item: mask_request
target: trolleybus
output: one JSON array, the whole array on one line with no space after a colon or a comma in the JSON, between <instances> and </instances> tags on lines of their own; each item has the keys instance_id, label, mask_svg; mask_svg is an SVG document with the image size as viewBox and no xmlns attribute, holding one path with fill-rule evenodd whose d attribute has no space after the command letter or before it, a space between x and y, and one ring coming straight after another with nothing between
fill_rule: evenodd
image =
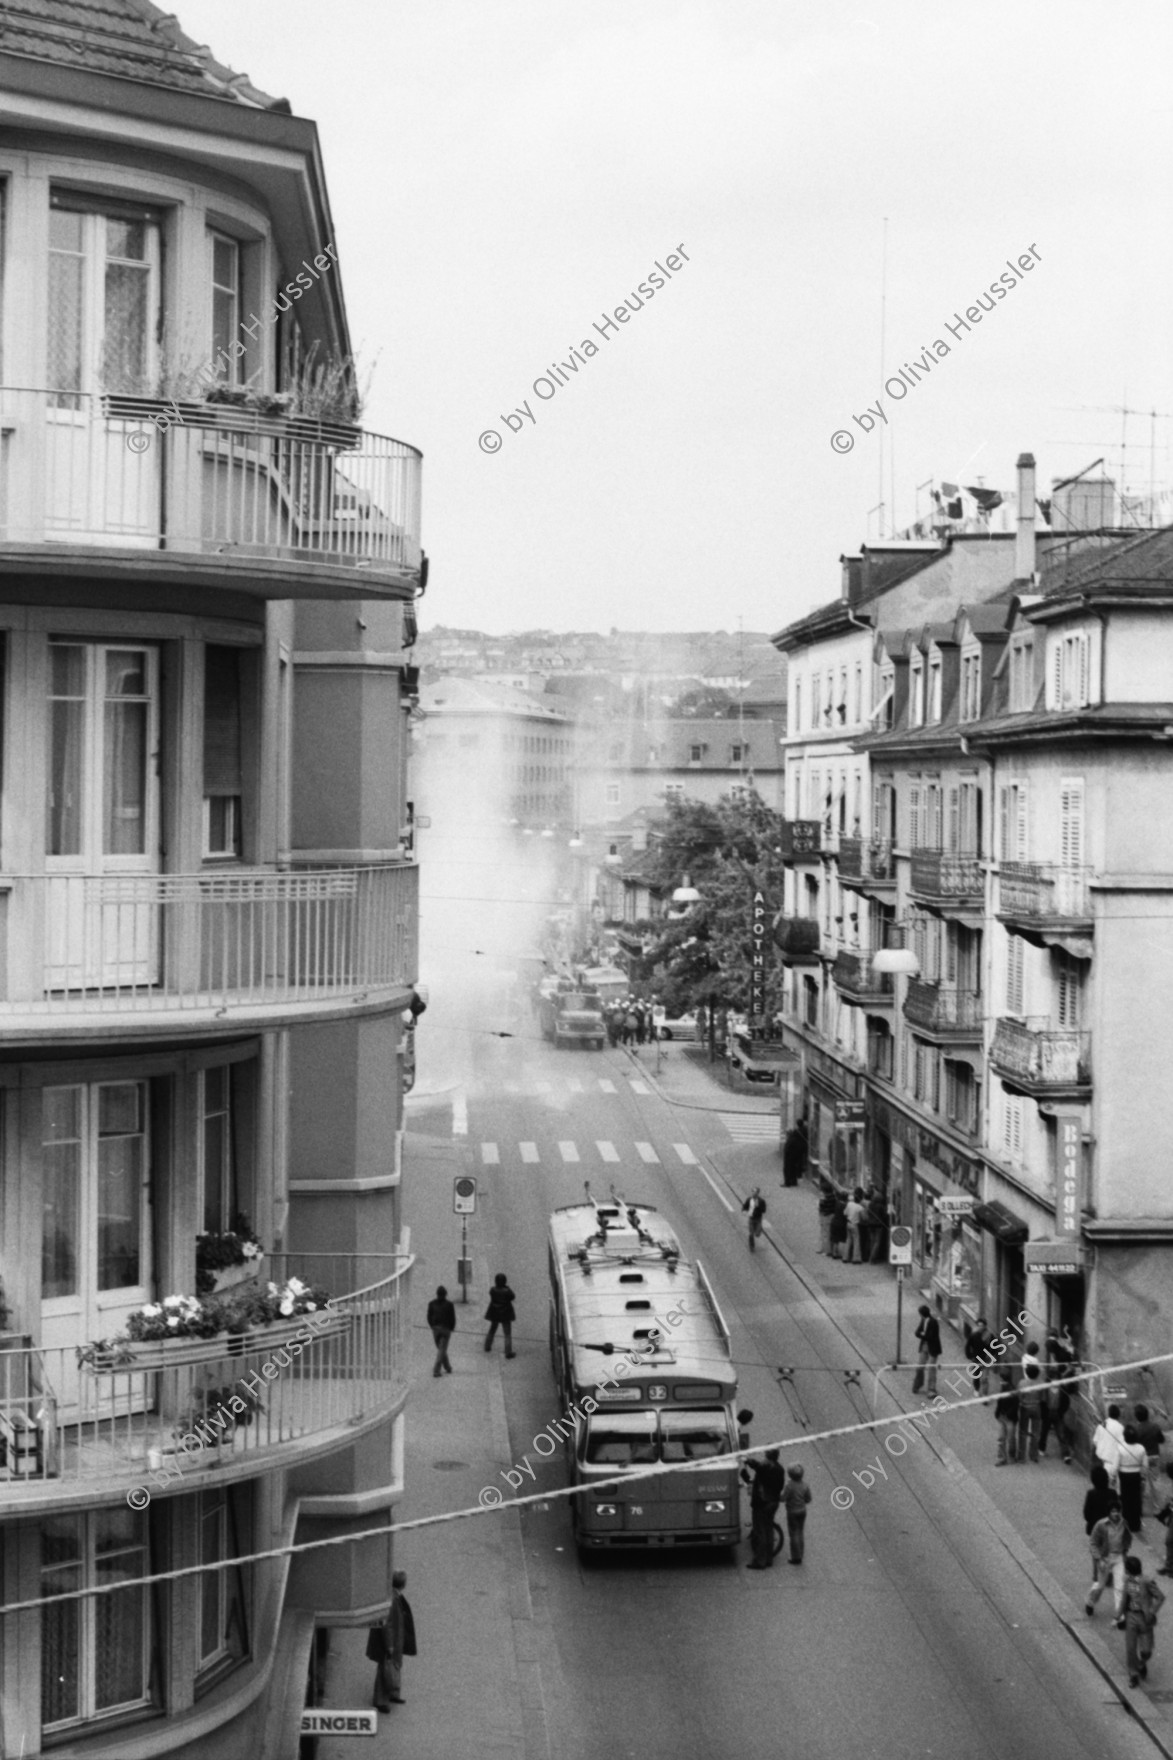
<instances>
[{"instance_id":1,"label":"trolleybus","mask_svg":"<svg viewBox=\"0 0 1173 1760\"><path fill-rule=\"evenodd\" d=\"M572 1482L584 1490L571 1500L576 1543L581 1549L674 1546L732 1547L741 1537L739 1476L736 1462L603 1485L592 1493L591 1482L657 1464L698 1462L749 1446L735 1419L736 1377L726 1325L702 1266L685 1260L676 1236L654 1207L613 1196L609 1202L592 1200L587 1186L587 1202L555 1210L550 1223L551 1345L554 1372L567 1414L561 1427Z\"/></svg>"}]
</instances>

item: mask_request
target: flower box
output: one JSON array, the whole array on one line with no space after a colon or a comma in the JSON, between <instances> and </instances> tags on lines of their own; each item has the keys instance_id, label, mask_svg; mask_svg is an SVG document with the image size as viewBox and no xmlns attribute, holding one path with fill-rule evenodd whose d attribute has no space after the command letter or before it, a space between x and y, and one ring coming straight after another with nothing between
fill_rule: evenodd
<instances>
[{"instance_id":1,"label":"flower box","mask_svg":"<svg viewBox=\"0 0 1173 1760\"><path fill-rule=\"evenodd\" d=\"M262 1266L262 1259L252 1259L237 1265L225 1266L209 1273L213 1280L212 1289L209 1293L220 1293L227 1289L257 1277L260 1273Z\"/></svg>"},{"instance_id":2,"label":"flower box","mask_svg":"<svg viewBox=\"0 0 1173 1760\"><path fill-rule=\"evenodd\" d=\"M219 1362L231 1357L273 1352L293 1341L307 1328L310 1332L310 1342L338 1334L347 1328L350 1315L321 1308L311 1313L304 1313L237 1332L221 1332L208 1337L128 1341L91 1348L86 1358L95 1374L136 1373Z\"/></svg>"}]
</instances>

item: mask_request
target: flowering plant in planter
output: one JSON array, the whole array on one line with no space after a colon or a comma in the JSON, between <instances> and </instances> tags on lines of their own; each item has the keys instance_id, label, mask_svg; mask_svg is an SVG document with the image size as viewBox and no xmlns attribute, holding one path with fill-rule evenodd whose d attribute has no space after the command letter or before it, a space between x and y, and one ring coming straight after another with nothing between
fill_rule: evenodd
<instances>
[{"instance_id":1,"label":"flowering plant in planter","mask_svg":"<svg viewBox=\"0 0 1173 1760\"><path fill-rule=\"evenodd\" d=\"M330 1296L325 1290L292 1277L283 1285L242 1285L228 1294L203 1298L172 1294L129 1315L125 1332L109 1340L99 1340L77 1350L79 1362L100 1366L123 1366L134 1361L133 1345L180 1339L206 1339L225 1333L238 1337L243 1333L325 1308Z\"/></svg>"},{"instance_id":2,"label":"flowering plant in planter","mask_svg":"<svg viewBox=\"0 0 1173 1760\"><path fill-rule=\"evenodd\" d=\"M330 1297L324 1289L307 1285L295 1276L280 1287L271 1281L264 1285L241 1286L230 1294L213 1300L224 1317L224 1330L240 1332L315 1311L324 1306Z\"/></svg>"},{"instance_id":3,"label":"flowering plant in planter","mask_svg":"<svg viewBox=\"0 0 1173 1760\"><path fill-rule=\"evenodd\" d=\"M247 1217L242 1213L237 1213L230 1231L199 1233L196 1238L196 1290L198 1295L211 1295L217 1286L217 1274L238 1267L244 1268L249 1276L258 1268L264 1250Z\"/></svg>"}]
</instances>

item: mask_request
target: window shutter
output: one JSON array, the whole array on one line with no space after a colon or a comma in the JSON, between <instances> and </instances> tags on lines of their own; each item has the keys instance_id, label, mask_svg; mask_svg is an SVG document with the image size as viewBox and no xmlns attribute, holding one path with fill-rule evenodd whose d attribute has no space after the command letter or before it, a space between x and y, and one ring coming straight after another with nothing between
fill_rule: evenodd
<instances>
[{"instance_id":1,"label":"window shutter","mask_svg":"<svg viewBox=\"0 0 1173 1760\"><path fill-rule=\"evenodd\" d=\"M1016 818L1015 851L1016 858L1023 861L1027 860L1028 842L1028 806L1027 787L1025 783L1021 783L1016 786Z\"/></svg>"},{"instance_id":2,"label":"window shutter","mask_svg":"<svg viewBox=\"0 0 1173 1760\"><path fill-rule=\"evenodd\" d=\"M1063 781L1060 786L1060 861L1064 868L1080 868L1083 864L1083 779Z\"/></svg>"},{"instance_id":3,"label":"window shutter","mask_svg":"<svg viewBox=\"0 0 1173 1760\"><path fill-rule=\"evenodd\" d=\"M1008 786L1002 786L999 792L999 850L1001 858L1008 861L1013 859L1012 828L1012 806L1011 791Z\"/></svg>"},{"instance_id":4,"label":"window shutter","mask_svg":"<svg viewBox=\"0 0 1173 1760\"><path fill-rule=\"evenodd\" d=\"M208 645L205 650L204 727L204 767L203 790L205 796L238 796L242 791L241 695L240 653L236 648Z\"/></svg>"},{"instance_id":5,"label":"window shutter","mask_svg":"<svg viewBox=\"0 0 1173 1760\"><path fill-rule=\"evenodd\" d=\"M957 944L956 939L946 931L945 954L945 978L947 983L955 985L958 980L958 973Z\"/></svg>"},{"instance_id":6,"label":"window shutter","mask_svg":"<svg viewBox=\"0 0 1173 1760\"><path fill-rule=\"evenodd\" d=\"M1077 1029L1080 1023L1081 987L1077 962L1063 952L1057 955L1058 962L1057 979L1058 1027L1066 1029Z\"/></svg>"},{"instance_id":7,"label":"window shutter","mask_svg":"<svg viewBox=\"0 0 1173 1760\"><path fill-rule=\"evenodd\" d=\"M1078 696L1077 701L1079 706L1087 706L1090 696L1090 636L1085 632L1078 639L1078 659L1079 663Z\"/></svg>"},{"instance_id":8,"label":"window shutter","mask_svg":"<svg viewBox=\"0 0 1173 1760\"><path fill-rule=\"evenodd\" d=\"M1023 1011L1024 979L1023 964L1023 941L1018 935L1010 934L1007 941L1006 984L1006 998L1008 1012L1013 1015L1021 1015Z\"/></svg>"},{"instance_id":9,"label":"window shutter","mask_svg":"<svg viewBox=\"0 0 1173 1760\"><path fill-rule=\"evenodd\" d=\"M910 848L915 850L920 847L921 835L920 807L921 799L921 791L919 786L914 786L910 789L909 804Z\"/></svg>"},{"instance_id":10,"label":"window shutter","mask_svg":"<svg viewBox=\"0 0 1173 1760\"><path fill-rule=\"evenodd\" d=\"M1052 708L1061 709L1063 705L1063 638L1055 636L1052 651Z\"/></svg>"},{"instance_id":11,"label":"window shutter","mask_svg":"<svg viewBox=\"0 0 1173 1760\"><path fill-rule=\"evenodd\" d=\"M948 825L948 847L950 851L956 852L961 848L960 823L960 790L958 786L953 786L949 788Z\"/></svg>"}]
</instances>

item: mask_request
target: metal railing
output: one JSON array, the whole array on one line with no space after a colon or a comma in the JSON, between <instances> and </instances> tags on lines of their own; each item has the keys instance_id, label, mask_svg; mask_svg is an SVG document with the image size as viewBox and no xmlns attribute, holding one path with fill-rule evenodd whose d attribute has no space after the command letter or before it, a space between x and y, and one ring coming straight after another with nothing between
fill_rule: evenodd
<instances>
[{"instance_id":1,"label":"metal railing","mask_svg":"<svg viewBox=\"0 0 1173 1760\"><path fill-rule=\"evenodd\" d=\"M1042 919L1085 919L1091 916L1088 888L1089 868L1065 868L1051 864L1028 862L1002 862L999 873L999 915L1015 918Z\"/></svg>"},{"instance_id":2,"label":"metal railing","mask_svg":"<svg viewBox=\"0 0 1173 1760\"><path fill-rule=\"evenodd\" d=\"M983 998L979 991L946 986L930 981L913 977L909 981L903 1009L905 1017L911 1024L939 1034L953 1034L970 1038L980 1038L983 1021Z\"/></svg>"},{"instance_id":3,"label":"metal railing","mask_svg":"<svg viewBox=\"0 0 1173 1760\"><path fill-rule=\"evenodd\" d=\"M11 1016L40 1011L77 1015L133 1009L232 1011L270 1005L313 1003L411 983L417 974L418 867L408 864L289 871L237 869L180 875L20 875L0 884L0 951L7 955L0 991L0 1033Z\"/></svg>"},{"instance_id":4,"label":"metal railing","mask_svg":"<svg viewBox=\"0 0 1173 1760\"><path fill-rule=\"evenodd\" d=\"M1026 1021L1004 1017L997 1020L989 1060L999 1070L1036 1088L1086 1085L1090 1080L1090 1036L1086 1031L1052 1028L1048 1017L1035 1017Z\"/></svg>"},{"instance_id":5,"label":"metal railing","mask_svg":"<svg viewBox=\"0 0 1173 1760\"><path fill-rule=\"evenodd\" d=\"M875 839L867 840L857 837L840 837L838 849L838 866L841 879L867 880L876 883L895 882L895 870L890 839Z\"/></svg>"},{"instance_id":6,"label":"metal railing","mask_svg":"<svg viewBox=\"0 0 1173 1760\"><path fill-rule=\"evenodd\" d=\"M867 997L871 1001L883 1000L890 1003L893 996L893 981L890 974L874 972L872 968L872 954L854 950L842 950L836 955L832 968L832 980L841 992L853 996Z\"/></svg>"},{"instance_id":7,"label":"metal railing","mask_svg":"<svg viewBox=\"0 0 1173 1760\"><path fill-rule=\"evenodd\" d=\"M20 1486L96 1487L105 1482L144 1483L155 1473L185 1476L254 1456L260 1469L286 1445L342 1432L395 1407L407 1391L411 1360L410 1255L308 1255L304 1260L326 1283L372 1278L324 1309L245 1334L134 1345L123 1362L115 1356L81 1363L75 1348L0 1350L0 1502L20 1497ZM272 1255L277 1277L299 1276L297 1255Z\"/></svg>"},{"instance_id":8,"label":"metal railing","mask_svg":"<svg viewBox=\"0 0 1173 1760\"><path fill-rule=\"evenodd\" d=\"M399 572L419 568L422 456L414 447L346 424L275 415L226 404L4 387L0 391L0 543L119 543L128 547L268 557L289 562L340 563Z\"/></svg>"},{"instance_id":9,"label":"metal railing","mask_svg":"<svg viewBox=\"0 0 1173 1760\"><path fill-rule=\"evenodd\" d=\"M981 900L984 895L984 876L979 856L940 851L914 850L911 857L910 889L913 893L935 898L970 898Z\"/></svg>"}]
</instances>

